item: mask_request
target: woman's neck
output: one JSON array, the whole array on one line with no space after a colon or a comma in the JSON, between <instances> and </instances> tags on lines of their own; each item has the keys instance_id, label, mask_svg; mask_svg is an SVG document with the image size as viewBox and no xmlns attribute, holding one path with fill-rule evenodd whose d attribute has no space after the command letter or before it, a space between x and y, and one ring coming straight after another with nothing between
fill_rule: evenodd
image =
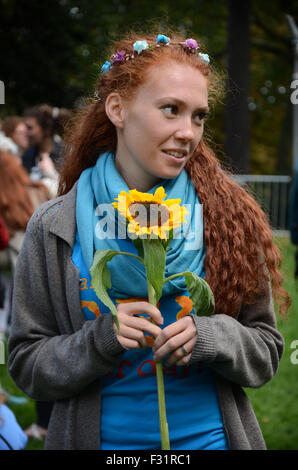
<instances>
[{"instance_id":1,"label":"woman's neck","mask_svg":"<svg viewBox=\"0 0 298 470\"><path fill-rule=\"evenodd\" d=\"M118 172L122 177L125 181L129 189L135 189L141 192L147 192L161 180L157 178L150 178L148 174L148 178L145 178L143 173L138 174L130 172L125 166L122 166L119 160L115 159L115 165Z\"/></svg>"}]
</instances>

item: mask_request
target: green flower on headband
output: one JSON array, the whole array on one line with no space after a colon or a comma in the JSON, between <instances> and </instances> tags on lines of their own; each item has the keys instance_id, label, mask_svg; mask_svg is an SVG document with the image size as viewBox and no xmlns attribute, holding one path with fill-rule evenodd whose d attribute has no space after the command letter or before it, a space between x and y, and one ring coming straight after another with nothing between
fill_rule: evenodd
<instances>
[{"instance_id":1,"label":"green flower on headband","mask_svg":"<svg viewBox=\"0 0 298 470\"><path fill-rule=\"evenodd\" d=\"M148 44L146 40L142 40L144 41L136 41L133 46L133 49L139 54L144 50L148 49Z\"/></svg>"},{"instance_id":2,"label":"green flower on headband","mask_svg":"<svg viewBox=\"0 0 298 470\"><path fill-rule=\"evenodd\" d=\"M170 40L169 39L167 36L160 34L159 33L156 39L156 43L168 44Z\"/></svg>"},{"instance_id":3,"label":"green flower on headband","mask_svg":"<svg viewBox=\"0 0 298 470\"><path fill-rule=\"evenodd\" d=\"M112 62L106 61L101 68L101 73L103 73L103 74L109 70L112 64L110 63Z\"/></svg>"},{"instance_id":4,"label":"green flower on headband","mask_svg":"<svg viewBox=\"0 0 298 470\"><path fill-rule=\"evenodd\" d=\"M200 53L199 52L199 56L208 64L210 63L210 59L208 54Z\"/></svg>"}]
</instances>

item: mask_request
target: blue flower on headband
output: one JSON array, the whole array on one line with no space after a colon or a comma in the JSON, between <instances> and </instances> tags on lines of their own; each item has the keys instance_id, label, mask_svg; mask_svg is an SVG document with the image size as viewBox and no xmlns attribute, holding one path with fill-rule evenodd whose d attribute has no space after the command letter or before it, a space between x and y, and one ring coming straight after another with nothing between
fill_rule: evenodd
<instances>
[{"instance_id":1,"label":"blue flower on headband","mask_svg":"<svg viewBox=\"0 0 298 470\"><path fill-rule=\"evenodd\" d=\"M149 47L147 41L145 40L141 41L136 41L133 46L134 50L139 54L144 50L145 50Z\"/></svg>"},{"instance_id":2,"label":"blue flower on headband","mask_svg":"<svg viewBox=\"0 0 298 470\"><path fill-rule=\"evenodd\" d=\"M210 59L208 54L200 53L199 52L199 56L208 64L210 63Z\"/></svg>"},{"instance_id":3,"label":"blue flower on headband","mask_svg":"<svg viewBox=\"0 0 298 470\"><path fill-rule=\"evenodd\" d=\"M103 74L109 70L112 64L110 63L112 62L106 61L101 68L101 73L103 73Z\"/></svg>"},{"instance_id":4,"label":"blue flower on headband","mask_svg":"<svg viewBox=\"0 0 298 470\"><path fill-rule=\"evenodd\" d=\"M156 39L156 43L168 44L169 42L169 38L167 36L160 34L159 33Z\"/></svg>"}]
</instances>

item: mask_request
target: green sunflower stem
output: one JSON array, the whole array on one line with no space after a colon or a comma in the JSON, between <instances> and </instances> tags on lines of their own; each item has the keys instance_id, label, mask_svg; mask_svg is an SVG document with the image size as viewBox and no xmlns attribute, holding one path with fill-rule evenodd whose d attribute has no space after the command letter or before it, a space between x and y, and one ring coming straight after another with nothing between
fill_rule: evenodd
<instances>
[{"instance_id":1,"label":"green sunflower stem","mask_svg":"<svg viewBox=\"0 0 298 470\"><path fill-rule=\"evenodd\" d=\"M162 450L170 450L170 446L168 425L166 415L165 392L164 386L164 382L162 362L158 361L156 364L156 370L157 384L158 394L159 414L160 428L161 442ZM148 287L148 297L149 303L155 306L157 305L155 291L149 281L147 281Z\"/></svg>"}]
</instances>

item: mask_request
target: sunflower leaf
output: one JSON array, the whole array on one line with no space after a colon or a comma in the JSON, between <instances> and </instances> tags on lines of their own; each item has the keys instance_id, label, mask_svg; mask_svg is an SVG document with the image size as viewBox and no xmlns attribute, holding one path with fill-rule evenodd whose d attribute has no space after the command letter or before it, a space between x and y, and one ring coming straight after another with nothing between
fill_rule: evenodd
<instances>
[{"instance_id":1,"label":"sunflower leaf","mask_svg":"<svg viewBox=\"0 0 298 470\"><path fill-rule=\"evenodd\" d=\"M208 316L213 314L215 308L214 297L211 289L208 283L203 279L199 277L194 273L186 271L184 273L186 285L188 290L190 294L190 299L192 300L194 309L197 315L203 315Z\"/></svg>"},{"instance_id":2,"label":"sunflower leaf","mask_svg":"<svg viewBox=\"0 0 298 470\"><path fill-rule=\"evenodd\" d=\"M143 239L144 263L146 268L146 272L147 278L150 283L155 290L156 298L157 303L162 295L162 291L164 279L164 275L166 260L166 252L159 239Z\"/></svg>"},{"instance_id":3,"label":"sunflower leaf","mask_svg":"<svg viewBox=\"0 0 298 470\"><path fill-rule=\"evenodd\" d=\"M114 320L119 331L119 325L116 307L108 294L107 290L111 288L111 275L109 270L106 264L113 259L113 257L120 254L125 255L132 256L138 259L143 263L142 259L132 254L124 252L120 252L115 250L97 250L95 253L92 265L90 271L92 282L95 292L97 296L111 311Z\"/></svg>"},{"instance_id":4,"label":"sunflower leaf","mask_svg":"<svg viewBox=\"0 0 298 470\"><path fill-rule=\"evenodd\" d=\"M137 238L132 240L133 245L134 245L137 250L139 256L143 259L144 257L144 252L142 240L138 237Z\"/></svg>"}]
</instances>

